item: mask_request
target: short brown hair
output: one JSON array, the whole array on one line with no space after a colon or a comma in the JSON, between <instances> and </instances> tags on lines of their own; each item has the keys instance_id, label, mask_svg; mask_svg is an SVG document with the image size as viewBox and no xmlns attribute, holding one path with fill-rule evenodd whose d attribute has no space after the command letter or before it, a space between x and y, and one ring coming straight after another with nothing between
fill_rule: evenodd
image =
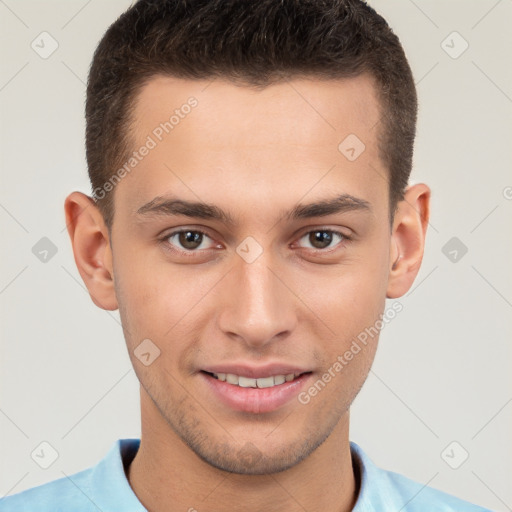
<instances>
[{"instance_id":1,"label":"short brown hair","mask_svg":"<svg viewBox=\"0 0 512 512\"><path fill-rule=\"evenodd\" d=\"M417 113L417 95L412 73L399 40L385 21L376 11L361 0L139 0L118 18L106 31L95 52L88 77L86 107L86 152L89 175L93 190L100 190L134 150L129 130L136 97L143 85L154 76L163 75L192 79L226 78L250 86L262 87L295 77L346 78L368 73L375 79L381 104L381 116L379 130L379 150L381 158L389 171L390 218L393 219L397 202L402 198L411 172ZM110 230L114 214L113 193L98 198L92 193Z\"/></svg>"}]
</instances>

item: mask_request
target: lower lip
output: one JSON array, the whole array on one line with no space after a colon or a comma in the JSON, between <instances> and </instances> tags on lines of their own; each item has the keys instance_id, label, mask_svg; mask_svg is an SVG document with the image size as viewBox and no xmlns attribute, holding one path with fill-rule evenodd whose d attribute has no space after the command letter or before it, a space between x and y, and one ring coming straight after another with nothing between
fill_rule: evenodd
<instances>
[{"instance_id":1,"label":"lower lip","mask_svg":"<svg viewBox=\"0 0 512 512\"><path fill-rule=\"evenodd\" d=\"M274 411L296 397L312 376L311 373L304 374L293 380L282 384L267 388L245 388L222 381L204 372L200 372L201 376L217 398L226 405L235 410L253 413L265 413Z\"/></svg>"}]
</instances>

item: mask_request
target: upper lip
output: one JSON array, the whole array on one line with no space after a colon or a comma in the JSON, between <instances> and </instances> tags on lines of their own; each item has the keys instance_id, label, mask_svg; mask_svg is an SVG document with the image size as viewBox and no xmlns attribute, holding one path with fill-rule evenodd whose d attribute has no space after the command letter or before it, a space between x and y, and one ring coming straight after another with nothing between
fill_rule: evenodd
<instances>
[{"instance_id":1,"label":"upper lip","mask_svg":"<svg viewBox=\"0 0 512 512\"><path fill-rule=\"evenodd\" d=\"M260 366L250 366L246 364L224 364L214 365L202 368L203 371L216 374L220 373L231 374L253 378L262 378L279 375L298 374L309 372L310 370L296 366L292 366L288 364L282 364L277 363Z\"/></svg>"}]
</instances>

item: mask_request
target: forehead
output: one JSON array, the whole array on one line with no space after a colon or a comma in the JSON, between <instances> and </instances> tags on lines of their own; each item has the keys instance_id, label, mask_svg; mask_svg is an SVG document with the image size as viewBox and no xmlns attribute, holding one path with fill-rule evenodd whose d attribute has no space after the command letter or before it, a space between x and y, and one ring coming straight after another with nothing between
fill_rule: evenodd
<instances>
[{"instance_id":1,"label":"forehead","mask_svg":"<svg viewBox=\"0 0 512 512\"><path fill-rule=\"evenodd\" d=\"M180 194L211 201L225 194L239 195L241 191L270 200L271 196L301 195L315 187L318 191L336 187L338 192L363 196L377 186L382 193L384 171L380 163L377 139L380 109L373 80L367 74L354 78L339 80L324 80L309 78L289 80L258 89L224 80L189 80L160 76L154 77L141 88L135 102L131 132L135 151L148 147L116 191L116 204L118 195L129 201L134 207L166 193Z\"/></svg>"},{"instance_id":2,"label":"forehead","mask_svg":"<svg viewBox=\"0 0 512 512\"><path fill-rule=\"evenodd\" d=\"M311 145L329 145L349 128L363 136L379 120L379 105L373 79L367 74L352 78L336 80L321 80L313 77L283 81L263 88L239 85L225 79L199 80L188 80L162 76L155 76L141 88L135 100L134 119L135 135L144 135L171 118L173 113L179 115L179 121L174 119L172 123L175 129L188 114L187 102L194 97L198 108L193 107L193 129L197 134L200 127L204 135L215 135L213 142L216 146L223 143L233 147L240 143L247 147L249 133L253 144L274 145L283 142L306 142L306 137L311 138ZM179 131L186 136L189 123L183 123ZM331 137L324 138L330 132Z\"/></svg>"}]
</instances>

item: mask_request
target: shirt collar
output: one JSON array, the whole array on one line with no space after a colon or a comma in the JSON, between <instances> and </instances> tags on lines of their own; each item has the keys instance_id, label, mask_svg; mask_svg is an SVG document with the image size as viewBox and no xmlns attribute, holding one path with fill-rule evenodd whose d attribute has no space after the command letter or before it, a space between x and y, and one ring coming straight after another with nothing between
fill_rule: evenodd
<instances>
[{"instance_id":1,"label":"shirt collar","mask_svg":"<svg viewBox=\"0 0 512 512\"><path fill-rule=\"evenodd\" d=\"M104 512L117 512L121 510L128 510L132 512L147 512L133 491L125 474L125 469L131 462L135 456L140 445L140 439L133 438L117 440L103 459L94 467L91 477L91 489L96 505ZM387 485L387 473L376 466L356 443L350 442L353 465L359 485L359 490L357 500L352 512L379 512L386 509L392 503L396 503L398 499L392 485Z\"/></svg>"},{"instance_id":2,"label":"shirt collar","mask_svg":"<svg viewBox=\"0 0 512 512\"><path fill-rule=\"evenodd\" d=\"M95 505L104 512L118 512L121 510L126 510L132 512L147 512L136 496L131 487L125 473L125 467L132 461L136 454L140 444L140 439L131 438L129 439L120 439L115 442L106 455L94 468L91 477L90 485Z\"/></svg>"}]
</instances>

